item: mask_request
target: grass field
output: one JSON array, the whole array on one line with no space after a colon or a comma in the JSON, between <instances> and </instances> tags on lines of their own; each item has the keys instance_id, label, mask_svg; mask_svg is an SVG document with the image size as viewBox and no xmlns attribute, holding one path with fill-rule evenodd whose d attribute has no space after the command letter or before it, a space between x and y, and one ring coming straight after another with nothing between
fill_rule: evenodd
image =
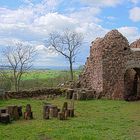
<instances>
[{"instance_id":1,"label":"grass field","mask_svg":"<svg viewBox=\"0 0 140 140\"><path fill-rule=\"evenodd\" d=\"M69 73L66 71L52 70L35 70L33 71L29 71L29 72L24 74L22 78L22 80L26 80L39 79L40 79L55 78L62 74L64 74L64 75Z\"/></svg>"},{"instance_id":2,"label":"grass field","mask_svg":"<svg viewBox=\"0 0 140 140\"><path fill-rule=\"evenodd\" d=\"M70 75L69 72L70 71L64 70L32 70L34 71L29 71L29 72L24 74L22 78L22 80L25 80L38 79L36 78L40 79L55 78L59 76L63 76L62 77L66 76L68 79ZM76 79L81 71L79 70L75 70L74 72L74 76Z\"/></svg>"},{"instance_id":3,"label":"grass field","mask_svg":"<svg viewBox=\"0 0 140 140\"><path fill-rule=\"evenodd\" d=\"M70 80L70 75L69 71L63 70L34 70L30 71L26 72L28 73L23 74L21 81L20 88L22 90L29 89L49 87L55 87L59 85L60 84L65 83L65 82ZM4 79L0 77L0 88L3 89L10 90L14 90L14 86L12 82L7 80L9 78L2 80ZM80 70L74 70L74 78L75 80L79 78L78 77L81 72ZM7 71L7 75L9 76L13 76L12 75L10 71Z\"/></svg>"},{"instance_id":4,"label":"grass field","mask_svg":"<svg viewBox=\"0 0 140 140\"><path fill-rule=\"evenodd\" d=\"M50 138L52 140L140 140L140 102L127 102L123 101L101 100L79 101L75 101L75 113L76 117L67 119L69 120L64 121L56 120L58 119L44 120L42 118L42 110L43 102L50 102L61 107L65 99L63 98L58 98L54 100L40 100L30 99L14 100L16 99L5 101L0 101L0 108L9 105L22 105L24 110L27 103L31 104L33 110L34 118L33 120L23 120L21 117L21 120L15 121L10 124L6 125L0 124L0 140L49 140L46 138Z\"/></svg>"}]
</instances>

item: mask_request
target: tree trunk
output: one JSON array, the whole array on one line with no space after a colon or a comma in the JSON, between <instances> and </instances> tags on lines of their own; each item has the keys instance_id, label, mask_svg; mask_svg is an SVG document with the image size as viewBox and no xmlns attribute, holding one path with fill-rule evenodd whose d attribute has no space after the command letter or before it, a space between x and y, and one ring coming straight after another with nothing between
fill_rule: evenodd
<instances>
[{"instance_id":1,"label":"tree trunk","mask_svg":"<svg viewBox=\"0 0 140 140\"><path fill-rule=\"evenodd\" d=\"M17 82L17 93L20 89L20 79L18 79Z\"/></svg>"},{"instance_id":2,"label":"tree trunk","mask_svg":"<svg viewBox=\"0 0 140 140\"><path fill-rule=\"evenodd\" d=\"M14 82L15 90L17 93L18 91L17 84L17 80L16 79L14 80L15 84Z\"/></svg>"},{"instance_id":3,"label":"tree trunk","mask_svg":"<svg viewBox=\"0 0 140 140\"><path fill-rule=\"evenodd\" d=\"M73 65L72 60L69 60L70 66L70 76L72 82L73 80Z\"/></svg>"},{"instance_id":4,"label":"tree trunk","mask_svg":"<svg viewBox=\"0 0 140 140\"><path fill-rule=\"evenodd\" d=\"M16 67L14 70L14 83L15 91L18 92L17 85L17 80L16 71Z\"/></svg>"},{"instance_id":5,"label":"tree trunk","mask_svg":"<svg viewBox=\"0 0 140 140\"><path fill-rule=\"evenodd\" d=\"M17 89L19 92L20 89L21 77L23 73L21 71L18 77L17 84Z\"/></svg>"}]
</instances>

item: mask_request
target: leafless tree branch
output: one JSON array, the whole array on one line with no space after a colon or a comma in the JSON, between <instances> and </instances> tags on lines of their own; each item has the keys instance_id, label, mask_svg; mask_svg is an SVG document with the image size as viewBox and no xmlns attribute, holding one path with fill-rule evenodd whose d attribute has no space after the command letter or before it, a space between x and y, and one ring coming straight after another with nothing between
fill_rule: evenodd
<instances>
[{"instance_id":1,"label":"leafless tree branch","mask_svg":"<svg viewBox=\"0 0 140 140\"><path fill-rule=\"evenodd\" d=\"M74 31L71 31L67 29L68 30L63 31L63 33L54 32L50 34L48 39L47 42L47 46L50 47L50 46L56 51L60 54L64 56L69 62L71 78L72 81L73 79L73 64L75 61L77 55L78 55L80 47L81 47L83 39L83 35Z\"/></svg>"},{"instance_id":2,"label":"leafless tree branch","mask_svg":"<svg viewBox=\"0 0 140 140\"><path fill-rule=\"evenodd\" d=\"M3 55L5 58L6 62L5 62L11 69L11 70L13 77L12 81L14 82L14 86L16 91L19 91L21 79L22 75L26 72L32 67L32 63L35 55L36 53L36 51L33 46L27 45L22 44L24 43L19 42L14 45L16 46L9 46L3 51Z\"/></svg>"}]
</instances>

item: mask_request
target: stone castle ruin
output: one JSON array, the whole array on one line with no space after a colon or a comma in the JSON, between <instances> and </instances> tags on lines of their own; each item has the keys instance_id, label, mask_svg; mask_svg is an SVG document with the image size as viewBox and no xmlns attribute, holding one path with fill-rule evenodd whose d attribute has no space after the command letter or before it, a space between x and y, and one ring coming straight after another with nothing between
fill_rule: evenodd
<instances>
[{"instance_id":1,"label":"stone castle ruin","mask_svg":"<svg viewBox=\"0 0 140 140\"><path fill-rule=\"evenodd\" d=\"M129 43L127 39L120 33L116 30L112 30L112 31L108 33L103 37L105 38L97 38L93 43L92 41L92 45L90 49L90 55L87 59L85 66L84 72L80 75L79 79L81 88L87 88L93 90L95 90L94 94L99 98L115 99L134 100L139 100L140 98L140 40L138 40L129 45Z\"/></svg>"}]
</instances>

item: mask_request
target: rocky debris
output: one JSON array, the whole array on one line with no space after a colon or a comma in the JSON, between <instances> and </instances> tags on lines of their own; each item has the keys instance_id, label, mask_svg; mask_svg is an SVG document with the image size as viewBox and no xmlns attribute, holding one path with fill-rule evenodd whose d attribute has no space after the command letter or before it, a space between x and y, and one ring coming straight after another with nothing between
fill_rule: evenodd
<instances>
[{"instance_id":1,"label":"rocky debris","mask_svg":"<svg viewBox=\"0 0 140 140\"><path fill-rule=\"evenodd\" d=\"M57 87L62 88L67 88L65 89L70 88L75 88L76 86L76 82L74 81L67 81L64 83L62 83L57 86Z\"/></svg>"}]
</instances>

